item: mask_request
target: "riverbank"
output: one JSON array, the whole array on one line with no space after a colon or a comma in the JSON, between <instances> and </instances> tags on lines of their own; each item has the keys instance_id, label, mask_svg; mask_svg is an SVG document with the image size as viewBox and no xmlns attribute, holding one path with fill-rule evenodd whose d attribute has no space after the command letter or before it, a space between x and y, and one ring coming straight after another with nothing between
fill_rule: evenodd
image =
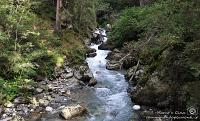
<instances>
[{"instance_id":1,"label":"riverbank","mask_svg":"<svg viewBox=\"0 0 200 121\"><path fill-rule=\"evenodd\" d=\"M16 115L26 117L30 115L35 114L36 114L39 119L41 115L42 114L46 112L54 112L58 111L61 107L61 106L65 106L73 104L78 104L78 101L71 97L75 97L73 95L77 90L81 89L87 85L91 86L96 84L96 82L93 77L92 74L87 65L83 65L78 69L73 68L68 65L67 61L66 60L63 68L56 69L55 72L54 78L50 78L50 79L46 78L37 83L37 85L33 86L32 85L28 85L24 90L25 91L36 93L36 94L30 97L24 97L18 96L20 97L15 98L13 102L8 102L4 104L4 107L1 107L2 120L10 119L11 117L15 119ZM36 118L34 115L32 118ZM33 120L37 120L35 119L30 119ZM80 70L83 69L85 70Z\"/></svg>"},{"instance_id":2,"label":"riverbank","mask_svg":"<svg viewBox=\"0 0 200 121\"><path fill-rule=\"evenodd\" d=\"M191 100L195 102L198 97L194 94L199 95L195 93L199 83L198 81L190 81L183 84L183 87L181 87L181 84L175 83L171 83L163 81L161 77L162 71L156 69L151 72L149 72L150 67L146 61L141 61L138 57L139 52L132 47L132 42L127 42L124 46L120 48L116 48L110 53L108 55L107 60L108 58L107 68L111 70L119 70L122 68L126 70L125 77L129 84L128 92L131 99L134 104L141 106L140 113L142 120L149 121L156 121L158 120L163 121L167 121L172 120L168 117L174 118L172 117L185 117L190 116L192 121L197 119L199 114L195 115L189 114L187 112L191 105L197 105L197 103L190 103ZM193 107L196 111L198 108L198 106ZM182 115L176 113L178 112L182 112ZM190 99L194 96L194 99ZM190 89L194 89L193 91ZM168 114L165 113L168 112Z\"/></svg>"}]
</instances>

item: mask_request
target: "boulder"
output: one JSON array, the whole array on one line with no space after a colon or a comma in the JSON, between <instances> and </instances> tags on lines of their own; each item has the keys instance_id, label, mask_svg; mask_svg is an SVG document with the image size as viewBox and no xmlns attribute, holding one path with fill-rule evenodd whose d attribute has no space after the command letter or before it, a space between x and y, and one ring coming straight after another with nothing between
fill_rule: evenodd
<instances>
[{"instance_id":1,"label":"boulder","mask_svg":"<svg viewBox=\"0 0 200 121\"><path fill-rule=\"evenodd\" d=\"M154 106L162 108L168 107L169 106L168 99L168 94L165 92L171 92L168 84L164 83L163 82L159 80L158 76L151 76L149 80L146 83L144 87L138 88L134 91L130 93L131 98L134 102L135 103L142 105L149 106Z\"/></svg>"},{"instance_id":2,"label":"boulder","mask_svg":"<svg viewBox=\"0 0 200 121\"><path fill-rule=\"evenodd\" d=\"M106 65L106 69L111 70L117 70L121 68L121 64L117 61L108 61Z\"/></svg>"},{"instance_id":3,"label":"boulder","mask_svg":"<svg viewBox=\"0 0 200 121\"><path fill-rule=\"evenodd\" d=\"M98 54L95 52L87 54L87 57L94 57Z\"/></svg>"},{"instance_id":4,"label":"boulder","mask_svg":"<svg viewBox=\"0 0 200 121\"><path fill-rule=\"evenodd\" d=\"M62 109L60 113L60 116L67 120L72 118L75 117L80 116L87 112L86 108L80 105L77 105L73 106L69 106Z\"/></svg>"},{"instance_id":5,"label":"boulder","mask_svg":"<svg viewBox=\"0 0 200 121\"><path fill-rule=\"evenodd\" d=\"M136 64L137 66L137 61L134 57L130 56L127 56L123 61L123 68L128 69L131 67L135 66Z\"/></svg>"},{"instance_id":6,"label":"boulder","mask_svg":"<svg viewBox=\"0 0 200 121\"><path fill-rule=\"evenodd\" d=\"M91 43L100 44L100 42L101 36L98 34L94 34L92 38L91 39Z\"/></svg>"},{"instance_id":7,"label":"boulder","mask_svg":"<svg viewBox=\"0 0 200 121\"><path fill-rule=\"evenodd\" d=\"M109 50L109 47L107 43L103 42L102 41L101 45L98 46L98 49L101 50Z\"/></svg>"},{"instance_id":8,"label":"boulder","mask_svg":"<svg viewBox=\"0 0 200 121\"><path fill-rule=\"evenodd\" d=\"M65 66L64 70L66 73L70 73L73 72L73 69L67 66Z\"/></svg>"},{"instance_id":9,"label":"boulder","mask_svg":"<svg viewBox=\"0 0 200 121\"><path fill-rule=\"evenodd\" d=\"M97 81L93 78L89 81L88 86L95 86L97 83Z\"/></svg>"},{"instance_id":10,"label":"boulder","mask_svg":"<svg viewBox=\"0 0 200 121\"><path fill-rule=\"evenodd\" d=\"M92 48L88 48L87 50L87 54L96 52L96 49Z\"/></svg>"},{"instance_id":11,"label":"boulder","mask_svg":"<svg viewBox=\"0 0 200 121\"><path fill-rule=\"evenodd\" d=\"M96 49L92 48L88 48L87 51L87 57L94 57L98 54L96 54Z\"/></svg>"},{"instance_id":12,"label":"boulder","mask_svg":"<svg viewBox=\"0 0 200 121\"><path fill-rule=\"evenodd\" d=\"M106 58L106 59L116 61L118 61L125 56L124 55L123 53L113 51L113 52L108 53L108 54Z\"/></svg>"},{"instance_id":13,"label":"boulder","mask_svg":"<svg viewBox=\"0 0 200 121\"><path fill-rule=\"evenodd\" d=\"M78 79L79 80L83 81L84 83L88 83L89 82L92 77L93 79L93 75L91 71L88 66L80 66L80 67L77 72L76 70L74 73L74 77Z\"/></svg>"}]
</instances>

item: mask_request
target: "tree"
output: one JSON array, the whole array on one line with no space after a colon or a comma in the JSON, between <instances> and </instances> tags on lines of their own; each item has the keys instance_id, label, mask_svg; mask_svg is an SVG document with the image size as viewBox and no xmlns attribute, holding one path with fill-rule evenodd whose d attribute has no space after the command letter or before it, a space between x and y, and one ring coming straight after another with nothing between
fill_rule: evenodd
<instances>
[{"instance_id":1,"label":"tree","mask_svg":"<svg viewBox=\"0 0 200 121\"><path fill-rule=\"evenodd\" d=\"M57 0L56 11L56 27L55 28L57 32L60 28L60 9L62 6L62 0Z\"/></svg>"},{"instance_id":2,"label":"tree","mask_svg":"<svg viewBox=\"0 0 200 121\"><path fill-rule=\"evenodd\" d=\"M143 6L144 4L144 0L140 0L140 6Z\"/></svg>"}]
</instances>

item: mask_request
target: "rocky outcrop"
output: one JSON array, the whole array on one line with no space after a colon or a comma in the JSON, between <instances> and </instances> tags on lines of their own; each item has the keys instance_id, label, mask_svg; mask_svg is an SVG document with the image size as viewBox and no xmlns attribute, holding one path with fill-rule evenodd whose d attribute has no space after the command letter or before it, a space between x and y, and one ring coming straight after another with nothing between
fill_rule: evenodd
<instances>
[{"instance_id":1,"label":"rocky outcrop","mask_svg":"<svg viewBox=\"0 0 200 121\"><path fill-rule=\"evenodd\" d=\"M164 108L170 105L169 104L167 97L168 97L166 92L169 92L170 90L169 85L161 82L156 74L153 74L149 80L145 84L145 86L140 86L142 80L138 80L138 78L137 78L134 80L131 81L137 81L134 84L135 88L136 89L131 91L130 95L133 101L137 104L148 106L155 106L160 108ZM136 78L137 76L141 76L143 75L139 75L143 73L143 71L142 70L138 70L136 73Z\"/></svg>"},{"instance_id":2,"label":"rocky outcrop","mask_svg":"<svg viewBox=\"0 0 200 121\"><path fill-rule=\"evenodd\" d=\"M111 60L119 61L123 56L124 54L119 51L118 49L114 49L112 52L108 53L108 57L107 55L106 59Z\"/></svg>"},{"instance_id":3,"label":"rocky outcrop","mask_svg":"<svg viewBox=\"0 0 200 121\"><path fill-rule=\"evenodd\" d=\"M87 65L83 65L85 66L80 66L74 73L75 78L81 81L86 85L93 86L97 84L97 81L95 80L91 71Z\"/></svg>"},{"instance_id":4,"label":"rocky outcrop","mask_svg":"<svg viewBox=\"0 0 200 121\"><path fill-rule=\"evenodd\" d=\"M100 44L101 43L100 38L101 40L101 35L97 34L94 34L91 39L91 43L98 44Z\"/></svg>"},{"instance_id":5,"label":"rocky outcrop","mask_svg":"<svg viewBox=\"0 0 200 121\"><path fill-rule=\"evenodd\" d=\"M84 107L80 105L76 105L74 106L68 106L63 108L60 113L60 116L67 120L78 116L82 116L83 114L87 112L87 109Z\"/></svg>"},{"instance_id":6,"label":"rocky outcrop","mask_svg":"<svg viewBox=\"0 0 200 121\"><path fill-rule=\"evenodd\" d=\"M135 66L137 63L137 59L134 57L130 55L128 57L127 55L124 59L122 63L124 64L122 64L123 68L128 69L131 67Z\"/></svg>"},{"instance_id":7,"label":"rocky outcrop","mask_svg":"<svg viewBox=\"0 0 200 121\"><path fill-rule=\"evenodd\" d=\"M137 65L137 59L133 56L135 55L131 53L123 50L121 51L117 50L119 49L115 49L111 52L110 52L106 58L107 59L111 61L108 61L107 66L108 69L112 70L116 70L120 68L129 69L129 68L134 66Z\"/></svg>"},{"instance_id":8,"label":"rocky outcrop","mask_svg":"<svg viewBox=\"0 0 200 121\"><path fill-rule=\"evenodd\" d=\"M81 66L78 68L79 69L75 71L74 74L75 78L77 78L77 79L82 81L85 82L89 82L92 77L93 79L93 75L88 66Z\"/></svg>"},{"instance_id":9,"label":"rocky outcrop","mask_svg":"<svg viewBox=\"0 0 200 121\"><path fill-rule=\"evenodd\" d=\"M106 65L106 69L111 70L119 70L121 67L121 63L120 63L117 61L108 61Z\"/></svg>"},{"instance_id":10,"label":"rocky outcrop","mask_svg":"<svg viewBox=\"0 0 200 121\"><path fill-rule=\"evenodd\" d=\"M103 42L102 41L101 45L98 46L98 49L101 50L110 50L111 48L107 43Z\"/></svg>"},{"instance_id":11,"label":"rocky outcrop","mask_svg":"<svg viewBox=\"0 0 200 121\"><path fill-rule=\"evenodd\" d=\"M90 48L88 47L87 53L86 56L89 57L94 57L98 54L96 54L96 49Z\"/></svg>"}]
</instances>

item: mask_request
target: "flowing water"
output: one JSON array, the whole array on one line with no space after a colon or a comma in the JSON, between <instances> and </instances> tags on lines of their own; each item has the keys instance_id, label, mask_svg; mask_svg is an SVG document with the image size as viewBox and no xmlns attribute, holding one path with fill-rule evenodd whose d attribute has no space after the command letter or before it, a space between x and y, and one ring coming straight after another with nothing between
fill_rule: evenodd
<instances>
[{"instance_id":1,"label":"flowing water","mask_svg":"<svg viewBox=\"0 0 200 121\"><path fill-rule=\"evenodd\" d=\"M128 84L126 81L122 72L109 70L106 69L106 64L107 60L105 59L108 54L111 51L105 50L98 50L99 45L93 44L89 47L96 49L97 56L96 56L92 58L87 58L87 62L89 66L89 67L93 73L94 77L98 82L98 85L94 89L95 97L99 99L99 104L97 108L98 110L91 111L91 113L92 117L87 120L89 121L128 121L133 120L133 117L136 117L132 109L132 103L129 97L127 92ZM103 42L107 41L107 37L103 37ZM102 34L106 35L104 30ZM90 109L92 109L92 107L90 108L90 105L88 105Z\"/></svg>"}]
</instances>

